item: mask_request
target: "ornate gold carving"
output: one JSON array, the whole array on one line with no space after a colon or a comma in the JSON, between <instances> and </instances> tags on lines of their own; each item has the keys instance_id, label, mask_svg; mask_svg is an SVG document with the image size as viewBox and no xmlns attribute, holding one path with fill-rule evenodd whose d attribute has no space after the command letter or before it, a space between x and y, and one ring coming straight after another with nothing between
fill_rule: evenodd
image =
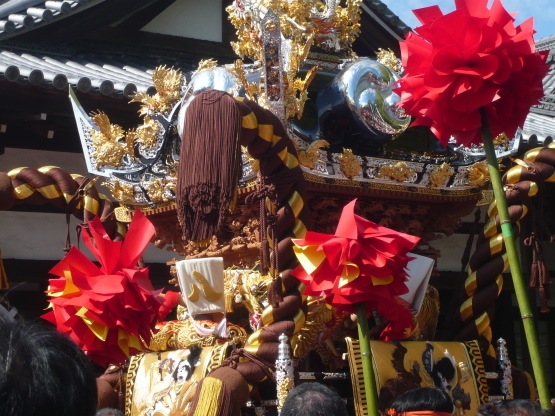
<instances>
[{"instance_id":1,"label":"ornate gold carving","mask_svg":"<svg viewBox=\"0 0 555 416\"><path fill-rule=\"evenodd\" d=\"M285 67L281 69L284 77L286 117L301 117L307 95L306 89L311 81L317 69L311 69L304 79L296 78L302 63L306 58L313 43L325 49L338 51L343 49L354 56L350 46L360 32L360 8L361 0L347 0L344 7L339 6L336 0L243 0L234 3L226 9L229 14L229 19L236 29L238 41L231 43L235 53L242 58L250 58L256 62L262 62L264 58L262 54L262 20L270 8L278 16L281 33L287 41L289 55L285 59ZM252 89L241 74L236 62L236 71L248 92L252 96ZM258 96L258 103L262 105L267 101L264 93ZM264 30L273 31L277 28L267 26Z\"/></svg>"},{"instance_id":2,"label":"ornate gold carving","mask_svg":"<svg viewBox=\"0 0 555 416\"><path fill-rule=\"evenodd\" d=\"M489 181L490 176L489 175L489 171L486 163L482 162L478 162L468 168L468 178L469 184L479 186L481 187L485 185L486 181Z\"/></svg>"},{"instance_id":3,"label":"ornate gold carving","mask_svg":"<svg viewBox=\"0 0 555 416\"><path fill-rule=\"evenodd\" d=\"M91 137L96 150L93 156L96 160L97 167L102 165L121 166L121 158L129 151L128 147L128 143L123 144L119 142L125 138L125 132L118 124L111 124L107 115L102 112L91 114L91 119L100 130L91 129Z\"/></svg>"},{"instance_id":4,"label":"ornate gold carving","mask_svg":"<svg viewBox=\"0 0 555 416\"><path fill-rule=\"evenodd\" d=\"M246 331L243 327L236 325L232 324L228 324L227 328L228 330L230 340L231 338L230 344L235 345L239 344L243 344L247 341L248 335Z\"/></svg>"},{"instance_id":5,"label":"ornate gold carving","mask_svg":"<svg viewBox=\"0 0 555 416\"><path fill-rule=\"evenodd\" d=\"M201 337L197 332L191 320L187 319L180 321L169 321L157 325L158 332L152 336L148 349L152 351L165 351L169 350L190 348L191 346L196 345L203 347L212 346L218 342L218 338L214 333L206 337ZM209 321L201 321L205 327L215 327L217 323Z\"/></svg>"},{"instance_id":6,"label":"ornate gold carving","mask_svg":"<svg viewBox=\"0 0 555 416\"><path fill-rule=\"evenodd\" d=\"M491 204L495 198L493 190L487 190L483 189L481 193L481 197L479 201L476 204L476 206L487 206Z\"/></svg>"},{"instance_id":7,"label":"ornate gold carving","mask_svg":"<svg viewBox=\"0 0 555 416\"><path fill-rule=\"evenodd\" d=\"M127 183L116 180L113 180L102 183L111 191L112 195L115 199L121 203L133 205L137 203L136 202L134 196L134 189L132 185Z\"/></svg>"},{"instance_id":8,"label":"ornate gold carving","mask_svg":"<svg viewBox=\"0 0 555 416\"><path fill-rule=\"evenodd\" d=\"M314 78L319 68L318 65L311 68L307 73L304 79L291 77L288 71L287 76L291 79L287 85L285 94L286 116L287 118L296 117L301 120L305 103L308 98L308 87ZM307 59L305 54L303 59Z\"/></svg>"},{"instance_id":9,"label":"ornate gold carving","mask_svg":"<svg viewBox=\"0 0 555 416\"><path fill-rule=\"evenodd\" d=\"M210 59L202 59L199 63L198 68L194 71L193 76L205 70L210 70L216 67L217 65L217 61L212 58L208 58Z\"/></svg>"},{"instance_id":10,"label":"ornate gold carving","mask_svg":"<svg viewBox=\"0 0 555 416\"><path fill-rule=\"evenodd\" d=\"M306 150L298 150L297 155L300 164L306 168L310 169L314 169L315 164L318 159L319 155L319 149L322 147L330 147L330 145L327 141L323 140L316 140L311 143ZM294 142L296 146L297 142Z\"/></svg>"},{"instance_id":11,"label":"ornate gold carving","mask_svg":"<svg viewBox=\"0 0 555 416\"><path fill-rule=\"evenodd\" d=\"M376 54L378 62L388 67L395 72L400 73L402 69L400 60L396 57L394 52L389 48L386 50L379 48Z\"/></svg>"},{"instance_id":12,"label":"ornate gold carving","mask_svg":"<svg viewBox=\"0 0 555 416\"><path fill-rule=\"evenodd\" d=\"M177 102L181 97L181 88L183 81L182 72L178 69L168 68L165 66L160 66L155 69L152 75L153 83L156 89L157 93L152 96L145 92L137 92L132 98L130 102L138 102L143 103L139 112L143 117L154 112L165 114L169 112L173 104Z\"/></svg>"},{"instance_id":13,"label":"ornate gold carving","mask_svg":"<svg viewBox=\"0 0 555 416\"><path fill-rule=\"evenodd\" d=\"M117 221L125 223L130 223L132 219L131 212L127 208L123 207L116 207L114 210L115 216Z\"/></svg>"},{"instance_id":14,"label":"ornate gold carving","mask_svg":"<svg viewBox=\"0 0 555 416\"><path fill-rule=\"evenodd\" d=\"M434 340L438 322L440 308L439 293L435 287L428 285L422 306L416 317L422 338L420 339L429 340Z\"/></svg>"},{"instance_id":15,"label":"ornate gold carving","mask_svg":"<svg viewBox=\"0 0 555 416\"><path fill-rule=\"evenodd\" d=\"M502 146L506 148L508 147L509 141L509 140L506 134L504 133L500 133L500 134L496 136L493 140L494 145Z\"/></svg>"},{"instance_id":16,"label":"ornate gold carving","mask_svg":"<svg viewBox=\"0 0 555 416\"><path fill-rule=\"evenodd\" d=\"M294 379L288 377L281 380L277 383L276 390L277 388L278 409L282 408L285 401L288 396L289 392L294 386Z\"/></svg>"},{"instance_id":17,"label":"ornate gold carving","mask_svg":"<svg viewBox=\"0 0 555 416\"><path fill-rule=\"evenodd\" d=\"M348 179L353 180L353 178L361 172L360 162L358 161L356 157L353 153L351 149L344 149L343 153L338 156L337 158L340 163L340 170Z\"/></svg>"},{"instance_id":18,"label":"ornate gold carving","mask_svg":"<svg viewBox=\"0 0 555 416\"><path fill-rule=\"evenodd\" d=\"M448 163L444 162L442 165L436 168L431 172L429 177L430 185L436 187L441 186L445 181L448 178L454 174L453 170Z\"/></svg>"},{"instance_id":19,"label":"ornate gold carving","mask_svg":"<svg viewBox=\"0 0 555 416\"><path fill-rule=\"evenodd\" d=\"M245 71L243 66L243 62L239 59L234 62L233 71L238 77L245 88L247 98L254 100L256 96L260 94L260 89L256 83L249 83L246 78Z\"/></svg>"},{"instance_id":20,"label":"ornate gold carving","mask_svg":"<svg viewBox=\"0 0 555 416\"><path fill-rule=\"evenodd\" d=\"M304 357L318 343L318 335L327 332L326 324L332 319L332 308L320 299L312 297L308 297L307 302L308 312L305 323L299 332L293 335L290 342L295 357Z\"/></svg>"},{"instance_id":21,"label":"ornate gold carving","mask_svg":"<svg viewBox=\"0 0 555 416\"><path fill-rule=\"evenodd\" d=\"M234 304L241 304L246 307L250 314L262 314L267 302L267 288L272 279L265 275L261 275L258 270L240 269L233 267L225 270L224 277L224 287L228 288L233 295Z\"/></svg>"},{"instance_id":22,"label":"ornate gold carving","mask_svg":"<svg viewBox=\"0 0 555 416\"><path fill-rule=\"evenodd\" d=\"M397 182L403 182L413 176L415 173L414 169L409 168L406 162L399 162L395 163L380 166L377 176L379 178L388 179L393 180Z\"/></svg>"},{"instance_id":23,"label":"ornate gold carving","mask_svg":"<svg viewBox=\"0 0 555 416\"><path fill-rule=\"evenodd\" d=\"M157 141L157 137L160 132L160 127L159 123L145 115L143 125L139 126L136 130L131 130L128 132L128 136L131 135L136 142L146 149L153 148Z\"/></svg>"}]
</instances>

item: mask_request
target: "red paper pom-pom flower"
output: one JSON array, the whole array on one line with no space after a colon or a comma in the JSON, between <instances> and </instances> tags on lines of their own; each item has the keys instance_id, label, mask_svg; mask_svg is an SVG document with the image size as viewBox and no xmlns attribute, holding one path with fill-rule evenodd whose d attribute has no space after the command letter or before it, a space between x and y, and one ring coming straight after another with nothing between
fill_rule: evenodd
<instances>
[{"instance_id":1,"label":"red paper pom-pom flower","mask_svg":"<svg viewBox=\"0 0 555 416\"><path fill-rule=\"evenodd\" d=\"M402 60L406 75L399 81L400 87L394 90L402 96L399 105L405 109L406 113L416 117L414 125L430 126L432 131L445 146L452 135L459 144L481 143L480 128L482 124L479 108L484 106L493 138L504 132L509 137L513 137L518 127L522 126L530 108L544 95L542 81L549 67L545 64L547 51L535 52L533 23L531 18L515 28L513 16L505 10L500 0L494 0L490 10L487 6L488 0L456 0L456 10L444 16L437 5L413 11L423 25L415 29L418 35L411 32L401 44Z\"/></svg>"},{"instance_id":2,"label":"red paper pom-pom flower","mask_svg":"<svg viewBox=\"0 0 555 416\"><path fill-rule=\"evenodd\" d=\"M52 310L42 317L55 324L59 331L68 335L76 342L91 359L102 366L123 363L127 357L145 349L150 340L152 331L155 327L177 303L178 295L174 292L168 292L164 298L161 294L162 290L155 291L150 282L148 275L148 269L136 267L137 262L154 234L154 227L141 212L137 210L124 241L111 241L97 216L89 225L83 232L82 239L100 263L100 269L78 249L74 247L67 254L51 271L59 279L50 279L49 293Z\"/></svg>"},{"instance_id":3,"label":"red paper pom-pom flower","mask_svg":"<svg viewBox=\"0 0 555 416\"><path fill-rule=\"evenodd\" d=\"M387 339L402 339L407 337L413 329L413 322L411 314L406 304L399 296L409 292L405 283L407 276L405 269L409 261L414 259L406 254L415 247L420 238L397 232L381 226L354 214L356 199L345 205L334 236L308 231L305 238L293 240L295 253L301 265L291 273L305 285L304 295L324 298L326 302L341 311L356 313L356 303L364 302L368 311L376 310L391 323L381 337Z\"/></svg>"}]
</instances>

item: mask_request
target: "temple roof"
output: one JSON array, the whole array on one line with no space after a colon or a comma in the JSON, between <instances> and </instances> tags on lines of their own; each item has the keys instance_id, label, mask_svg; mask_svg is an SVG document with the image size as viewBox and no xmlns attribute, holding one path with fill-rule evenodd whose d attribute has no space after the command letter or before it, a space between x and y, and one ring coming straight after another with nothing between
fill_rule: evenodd
<instances>
[{"instance_id":1,"label":"temple roof","mask_svg":"<svg viewBox=\"0 0 555 416\"><path fill-rule=\"evenodd\" d=\"M81 54L74 56L49 55L33 52L0 50L0 72L6 80L14 82L21 82L40 87L67 90L69 85L81 92L116 97L129 97L137 91L146 91L152 94L156 92L152 84L151 74L155 63L136 62L126 57L106 55Z\"/></svg>"},{"instance_id":2,"label":"temple roof","mask_svg":"<svg viewBox=\"0 0 555 416\"><path fill-rule=\"evenodd\" d=\"M96 22L96 29L91 29L90 21L94 17L104 16L112 11L119 16L127 16L137 11L136 6L141 5L143 9L156 6L160 10L174 0L114 0L110 2L103 0L47 1L31 0L7 0L0 4L0 80L52 90L66 91L69 85L81 93L117 98L128 98L138 91L155 92L150 75L157 66L165 65L190 71L201 58L210 57L231 59L232 54L219 43L185 38L165 37L172 38L173 49L162 42L163 35L153 35L138 31L130 33L135 43L114 35L124 31L114 32L112 28L103 29L114 17ZM410 28L383 3L379 0L364 0L362 4L362 32L358 42L364 51L375 51L381 45L387 47L403 38ZM551 50L548 61L552 66L544 81L546 95L539 105L533 106L523 128L523 140L542 144L550 142L555 130L555 35L537 41L538 50ZM65 38L57 32L66 30L73 36L82 30L85 35L64 43L49 41L51 36L55 39ZM179 49L179 45L192 45L188 50Z\"/></svg>"},{"instance_id":3,"label":"temple roof","mask_svg":"<svg viewBox=\"0 0 555 416\"><path fill-rule=\"evenodd\" d=\"M543 81L545 96L540 100L540 104L536 105L531 108L523 127L523 139L529 141L530 146L542 145L546 145L553 141L553 137L555 134L555 35L540 39L536 43L537 51L550 50L547 61L550 66L549 70Z\"/></svg>"},{"instance_id":4,"label":"temple roof","mask_svg":"<svg viewBox=\"0 0 555 416\"><path fill-rule=\"evenodd\" d=\"M0 4L0 40L7 39L49 24L80 12L88 8L105 1L106 0L86 0L62 1L56 0L52 1L32 0L7 0Z\"/></svg>"}]
</instances>

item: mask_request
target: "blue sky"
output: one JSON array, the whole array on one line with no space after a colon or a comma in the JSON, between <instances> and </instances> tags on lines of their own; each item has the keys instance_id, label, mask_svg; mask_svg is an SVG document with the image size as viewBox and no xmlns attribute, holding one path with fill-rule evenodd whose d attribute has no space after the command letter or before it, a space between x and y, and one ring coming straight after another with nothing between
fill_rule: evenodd
<instances>
[{"instance_id":1,"label":"blue sky","mask_svg":"<svg viewBox=\"0 0 555 416\"><path fill-rule=\"evenodd\" d=\"M505 9L510 12L519 12L516 18L516 25L530 17L534 17L534 27L537 32L534 37L536 41L540 39L551 35L555 35L555 0L502 0ZM455 9L455 0L380 0L385 4L410 27L414 28L420 25L411 10L434 5L439 5L443 12L447 13Z\"/></svg>"}]
</instances>

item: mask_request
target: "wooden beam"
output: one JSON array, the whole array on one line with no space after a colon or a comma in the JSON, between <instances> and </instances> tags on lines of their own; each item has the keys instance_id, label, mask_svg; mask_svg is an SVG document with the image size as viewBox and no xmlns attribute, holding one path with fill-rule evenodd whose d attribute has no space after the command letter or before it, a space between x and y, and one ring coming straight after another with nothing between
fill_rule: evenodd
<instances>
[{"instance_id":1,"label":"wooden beam","mask_svg":"<svg viewBox=\"0 0 555 416\"><path fill-rule=\"evenodd\" d=\"M158 1L145 7L138 11L125 17L122 21L114 25L119 29L131 32L135 32L138 31L162 12L177 0L158 0Z\"/></svg>"},{"instance_id":2,"label":"wooden beam","mask_svg":"<svg viewBox=\"0 0 555 416\"><path fill-rule=\"evenodd\" d=\"M112 0L102 2L94 6L84 10L82 8L77 12L65 19L55 20L51 23L20 35L16 38L21 41L34 42L41 44L63 45L72 43L82 38L104 26L108 26L115 23L141 9L157 2L158 0Z\"/></svg>"},{"instance_id":3,"label":"wooden beam","mask_svg":"<svg viewBox=\"0 0 555 416\"><path fill-rule=\"evenodd\" d=\"M154 57L158 54L163 54L166 60L173 50L177 53L175 60L179 61L179 54L187 54L192 55L186 63L195 64L199 63L195 58L202 59L209 58L213 58L218 60L220 64L233 62L237 58L229 42L216 42L161 34L146 32L130 32L117 28L103 27L90 36L91 40L102 42L104 44L115 44L117 39L117 47L125 49L125 45L133 45L140 46L144 54Z\"/></svg>"}]
</instances>

